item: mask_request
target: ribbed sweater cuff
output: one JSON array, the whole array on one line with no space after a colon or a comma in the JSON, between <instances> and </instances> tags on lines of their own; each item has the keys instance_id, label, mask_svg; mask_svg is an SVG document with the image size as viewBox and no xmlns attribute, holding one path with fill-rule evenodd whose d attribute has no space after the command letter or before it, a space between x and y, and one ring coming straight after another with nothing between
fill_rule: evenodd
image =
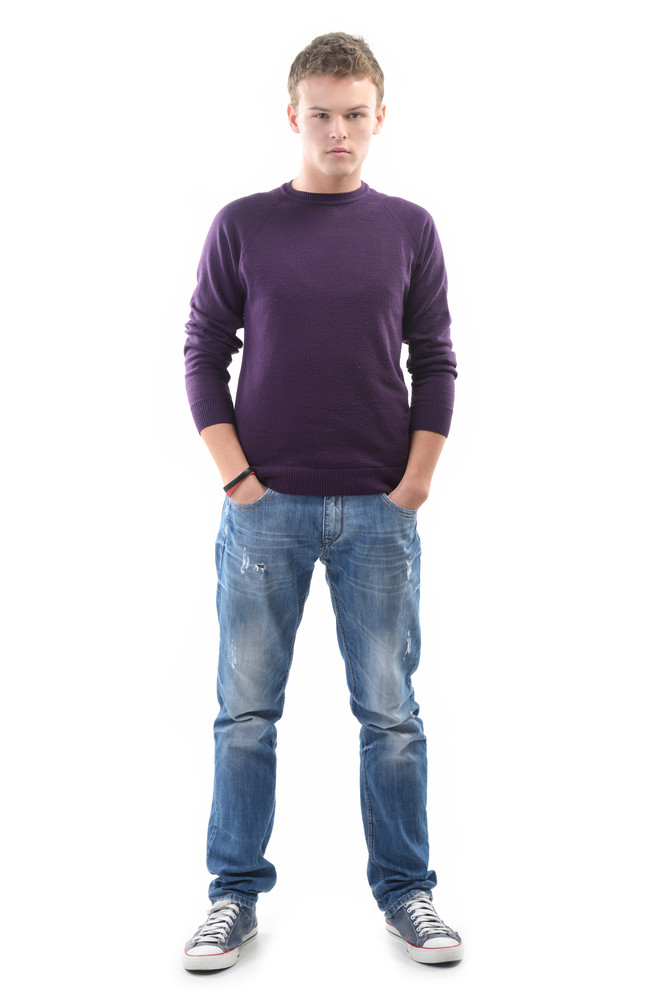
<instances>
[{"instance_id":1,"label":"ribbed sweater cuff","mask_svg":"<svg viewBox=\"0 0 667 1000\"><path fill-rule=\"evenodd\" d=\"M426 430L448 436L453 413L453 409L441 405L424 402L414 405L411 409L410 431Z\"/></svg>"},{"instance_id":2,"label":"ribbed sweater cuff","mask_svg":"<svg viewBox=\"0 0 667 1000\"><path fill-rule=\"evenodd\" d=\"M191 403L191 411L197 429L200 433L207 426L220 423L235 423L234 406L229 398L215 396L217 397L208 397Z\"/></svg>"}]
</instances>

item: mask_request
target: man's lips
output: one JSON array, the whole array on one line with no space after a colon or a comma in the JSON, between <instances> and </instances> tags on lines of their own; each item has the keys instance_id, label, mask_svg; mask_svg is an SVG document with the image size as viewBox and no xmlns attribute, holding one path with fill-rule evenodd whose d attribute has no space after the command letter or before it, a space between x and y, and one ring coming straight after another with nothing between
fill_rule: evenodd
<instances>
[{"instance_id":1,"label":"man's lips","mask_svg":"<svg viewBox=\"0 0 667 1000\"><path fill-rule=\"evenodd\" d=\"M344 149L340 148L334 148L327 151L328 154L338 154L336 155L344 154L349 155L349 150Z\"/></svg>"}]
</instances>

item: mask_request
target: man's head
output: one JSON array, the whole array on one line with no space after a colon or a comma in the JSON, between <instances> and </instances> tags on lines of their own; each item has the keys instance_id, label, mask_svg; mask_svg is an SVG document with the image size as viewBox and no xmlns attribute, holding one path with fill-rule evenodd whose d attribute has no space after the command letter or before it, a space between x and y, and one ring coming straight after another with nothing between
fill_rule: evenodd
<instances>
[{"instance_id":1,"label":"man's head","mask_svg":"<svg viewBox=\"0 0 667 1000\"><path fill-rule=\"evenodd\" d=\"M342 33L334 33L317 37L294 61L289 76L290 104L287 109L290 128L301 136L303 160L301 171L292 183L294 188L314 192L341 192L355 190L361 183L361 168L369 149L372 136L380 131L385 115L385 108L382 103L384 80L382 71L365 41Z\"/></svg>"},{"instance_id":2,"label":"man's head","mask_svg":"<svg viewBox=\"0 0 667 1000\"><path fill-rule=\"evenodd\" d=\"M291 67L288 79L288 89L291 105L296 108L299 102L298 85L302 79L318 76L349 77L357 79L369 78L376 87L377 95L377 109L381 107L384 94L384 74L367 43L360 37L356 37L340 32L335 32L316 37L296 58Z\"/></svg>"}]
</instances>

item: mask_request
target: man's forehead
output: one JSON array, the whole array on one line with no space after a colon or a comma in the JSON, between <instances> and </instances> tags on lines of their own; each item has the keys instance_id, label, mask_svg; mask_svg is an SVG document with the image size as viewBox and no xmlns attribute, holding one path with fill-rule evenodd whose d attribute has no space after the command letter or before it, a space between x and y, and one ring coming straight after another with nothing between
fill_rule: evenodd
<instances>
[{"instance_id":1,"label":"man's forehead","mask_svg":"<svg viewBox=\"0 0 667 1000\"><path fill-rule=\"evenodd\" d=\"M310 106L319 110L330 110L330 105L344 101L346 110L359 109L363 106L370 107L375 105L377 97L377 89L370 77L337 77L320 75L303 78L296 87L299 101L304 100L308 102Z\"/></svg>"}]
</instances>

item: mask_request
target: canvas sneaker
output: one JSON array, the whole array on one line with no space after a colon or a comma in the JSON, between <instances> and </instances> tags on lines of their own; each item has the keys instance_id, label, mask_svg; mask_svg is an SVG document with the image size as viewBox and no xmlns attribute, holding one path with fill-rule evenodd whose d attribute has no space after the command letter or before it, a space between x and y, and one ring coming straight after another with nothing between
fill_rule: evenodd
<instances>
[{"instance_id":1,"label":"canvas sneaker","mask_svg":"<svg viewBox=\"0 0 667 1000\"><path fill-rule=\"evenodd\" d=\"M208 971L228 968L236 963L240 948L255 937L258 929L255 914L255 906L248 907L230 899L226 898L215 902L209 912L206 920L185 945L184 956L184 967L190 971Z\"/></svg>"},{"instance_id":2,"label":"canvas sneaker","mask_svg":"<svg viewBox=\"0 0 667 1000\"><path fill-rule=\"evenodd\" d=\"M463 956L463 946L459 934L447 926L439 917L429 896L425 893L421 893L410 900L391 917L386 917L387 930L404 941L408 955L415 961L432 964L459 961Z\"/></svg>"}]
</instances>

